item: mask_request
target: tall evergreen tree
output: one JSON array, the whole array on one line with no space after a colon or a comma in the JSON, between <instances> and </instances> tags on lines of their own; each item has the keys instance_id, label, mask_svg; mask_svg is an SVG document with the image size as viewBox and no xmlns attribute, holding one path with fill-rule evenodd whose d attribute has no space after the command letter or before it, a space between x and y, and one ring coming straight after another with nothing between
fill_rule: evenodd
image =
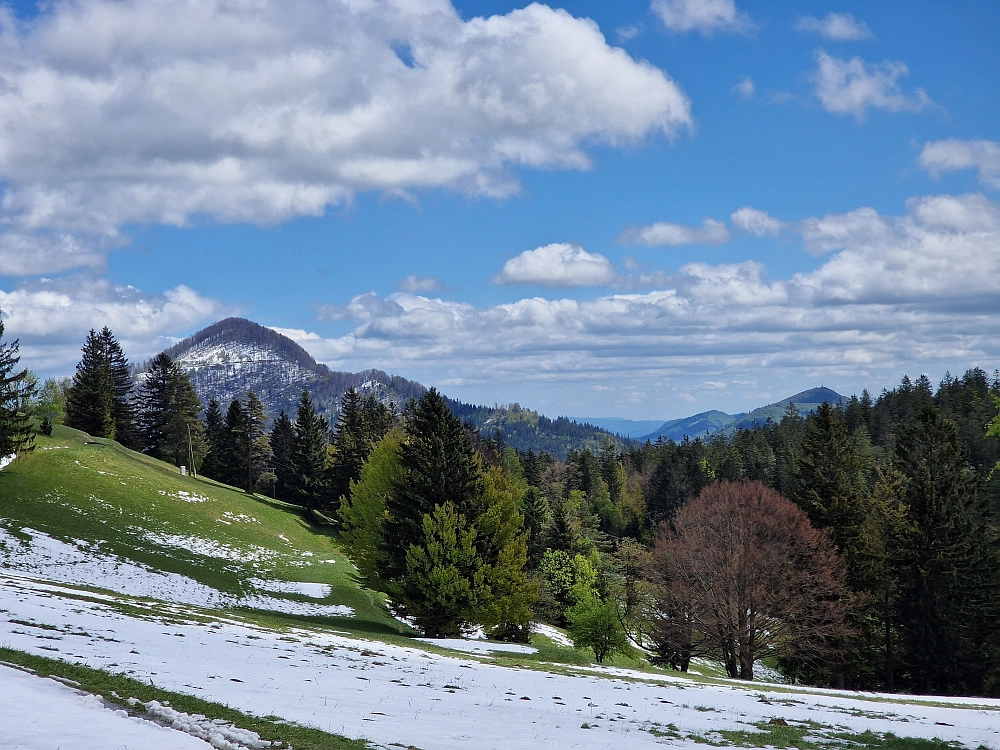
<instances>
[{"instance_id":1,"label":"tall evergreen tree","mask_svg":"<svg viewBox=\"0 0 1000 750\"><path fill-rule=\"evenodd\" d=\"M294 486L293 454L295 439L295 428L286 412L282 411L274 423L269 437L269 441L272 453L272 461L276 478L275 489L276 498L282 500L289 500Z\"/></svg>"},{"instance_id":2,"label":"tall evergreen tree","mask_svg":"<svg viewBox=\"0 0 1000 750\"><path fill-rule=\"evenodd\" d=\"M249 431L248 419L242 402L238 399L232 399L225 415L222 448L220 455L220 480L235 487L246 486L247 482L247 462L249 451L248 435Z\"/></svg>"},{"instance_id":3,"label":"tall evergreen tree","mask_svg":"<svg viewBox=\"0 0 1000 750\"><path fill-rule=\"evenodd\" d=\"M205 448L199 412L201 408L200 401L188 377L178 365L166 354L161 353L152 360L145 379L139 390L139 408L138 421L142 442L142 450L149 455L179 466L190 464L189 443L197 465L203 456Z\"/></svg>"},{"instance_id":4,"label":"tall evergreen tree","mask_svg":"<svg viewBox=\"0 0 1000 750\"><path fill-rule=\"evenodd\" d=\"M139 448L136 420L137 409L133 399L135 385L128 360L119 342L108 327L104 327L99 334L99 339L106 353L111 379L112 400L111 407L111 418L114 424L114 440L129 448Z\"/></svg>"},{"instance_id":5,"label":"tall evergreen tree","mask_svg":"<svg viewBox=\"0 0 1000 750\"><path fill-rule=\"evenodd\" d=\"M352 386L343 397L331 444L331 460L329 471L330 494L334 503L339 505L340 499L349 496L351 482L359 481L362 466L374 447L393 426L393 413L373 396L363 398Z\"/></svg>"},{"instance_id":6,"label":"tall evergreen tree","mask_svg":"<svg viewBox=\"0 0 1000 750\"><path fill-rule=\"evenodd\" d=\"M910 685L927 692L980 693L991 665L988 644L997 637L1000 612L997 603L1000 592L1000 547L966 454L960 442L957 427L927 402L912 422L901 425L896 433L894 466L906 477L905 499L914 529L904 559L906 570L899 599L899 620L905 638Z\"/></svg>"},{"instance_id":7,"label":"tall evergreen tree","mask_svg":"<svg viewBox=\"0 0 1000 750\"><path fill-rule=\"evenodd\" d=\"M217 400L213 396L206 409L203 428L205 437L206 451L200 472L206 476L223 482L222 456L224 449L226 437L226 427L220 406Z\"/></svg>"},{"instance_id":8,"label":"tall evergreen tree","mask_svg":"<svg viewBox=\"0 0 1000 750\"><path fill-rule=\"evenodd\" d=\"M266 422L267 418L263 404L255 393L251 391L248 395L244 407L246 416L247 436L247 454L246 489L248 493L253 494L262 474L268 470L271 460L271 450L268 435L266 431Z\"/></svg>"},{"instance_id":9,"label":"tall evergreen tree","mask_svg":"<svg viewBox=\"0 0 1000 750\"><path fill-rule=\"evenodd\" d=\"M319 509L324 502L327 489L326 480L327 442L326 438L327 428L326 420L315 412L313 403L308 391L303 391L298 408L295 426L295 436L292 453L292 465L293 501L309 509Z\"/></svg>"},{"instance_id":10,"label":"tall evergreen tree","mask_svg":"<svg viewBox=\"0 0 1000 750\"><path fill-rule=\"evenodd\" d=\"M114 377L107 348L100 334L91 328L84 343L81 360L77 366L65 405L65 425L81 430L95 437L105 437L113 439L115 435L114 407L115 401Z\"/></svg>"},{"instance_id":11,"label":"tall evergreen tree","mask_svg":"<svg viewBox=\"0 0 1000 750\"><path fill-rule=\"evenodd\" d=\"M4 325L0 319L0 457L31 450L33 446L34 435L31 429L28 404L34 393L34 381L29 370L15 370L20 360L18 338L7 344L3 343Z\"/></svg>"},{"instance_id":12,"label":"tall evergreen tree","mask_svg":"<svg viewBox=\"0 0 1000 750\"><path fill-rule=\"evenodd\" d=\"M459 420L453 415L442 396L432 387L415 405L405 428L406 438L400 449L400 460L405 478L395 489L387 503L389 518L386 537L388 570L382 576L387 580L401 579L406 573L406 557L410 544L422 537L424 516L432 514L436 506L451 503L455 513L469 519L475 517L484 489L476 456Z\"/></svg>"}]
</instances>

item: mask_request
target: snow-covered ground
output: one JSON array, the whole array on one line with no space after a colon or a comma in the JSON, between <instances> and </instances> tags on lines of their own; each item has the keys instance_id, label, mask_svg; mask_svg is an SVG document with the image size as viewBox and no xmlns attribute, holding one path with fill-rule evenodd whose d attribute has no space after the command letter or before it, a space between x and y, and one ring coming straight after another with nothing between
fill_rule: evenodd
<instances>
[{"instance_id":1,"label":"snow-covered ground","mask_svg":"<svg viewBox=\"0 0 1000 750\"><path fill-rule=\"evenodd\" d=\"M103 553L99 545L79 540L71 544L30 528L21 529L19 533L31 537L29 542L0 527L0 567L41 576L49 580L100 588L136 596L147 597L170 602L217 608L242 607L261 609L290 614L320 616L352 616L354 610L343 605L302 602L271 596L266 593L251 593L241 596L224 593L183 575L155 570L147 566ZM247 583L263 592L303 594L322 599L329 593L330 587L324 584L249 579ZM193 537L178 537L206 556L230 559L234 548Z\"/></svg>"},{"instance_id":2,"label":"snow-covered ground","mask_svg":"<svg viewBox=\"0 0 1000 750\"><path fill-rule=\"evenodd\" d=\"M12 750L48 750L62 747L77 750L106 750L110 748L143 748L147 750L212 750L212 745L191 735L109 709L99 697L83 693L52 679L37 677L10 667L0 666L0 727L2 747Z\"/></svg>"},{"instance_id":3,"label":"snow-covered ground","mask_svg":"<svg viewBox=\"0 0 1000 750\"><path fill-rule=\"evenodd\" d=\"M618 669L561 667L559 671L503 667L469 654L449 656L425 651L422 642L410 647L378 643L304 628L285 632L269 631L229 617L206 623L195 621L193 608L177 604L162 606L163 620L147 605L122 595L84 598L70 587L12 574L0 574L0 643L24 651L126 673L169 690L186 692L258 715L274 715L351 737L366 738L384 746L394 742L430 750L476 746L484 750L536 748L647 748L659 745L698 747L688 734L711 737L719 730L754 730L750 724L779 717L790 723L810 721L849 732L866 731L958 741L968 747L1000 748L1000 701L979 699L909 699L757 684L699 682L669 675L659 677ZM147 618L135 617L133 607L149 609ZM125 612L114 605L119 602L133 605Z\"/></svg>"}]
</instances>

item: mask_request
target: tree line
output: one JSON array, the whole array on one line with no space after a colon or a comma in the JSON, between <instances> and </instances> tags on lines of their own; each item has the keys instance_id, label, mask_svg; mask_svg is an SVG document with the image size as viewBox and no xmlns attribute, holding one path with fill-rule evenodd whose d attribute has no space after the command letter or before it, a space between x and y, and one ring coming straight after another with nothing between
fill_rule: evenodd
<instances>
[{"instance_id":1,"label":"tree line","mask_svg":"<svg viewBox=\"0 0 1000 750\"><path fill-rule=\"evenodd\" d=\"M852 688L974 694L1000 693L1000 479L994 471L1000 457L1000 375L974 369L933 386L927 377L904 381L876 398L866 393L802 416L791 405L782 420L707 438L569 452L565 460L508 447L498 435L484 436L452 413L445 399L433 389L400 409L348 390L334 425L316 412L308 392L303 392L296 414L268 418L254 393L223 406L213 401L203 410L184 372L165 354L155 358L137 383L110 330L89 333L74 380L56 388L45 382L36 403L64 399L65 422L252 492L259 491L306 509L315 521L334 525L365 586L385 594L392 610L431 636L455 635L476 624L497 638L526 640L532 619L566 627L578 646L591 649L598 660L642 650L658 662L685 671L695 657L718 659L733 678L751 679L762 659L794 680ZM11 378L16 360L9 345L0 351L0 378Z\"/></svg>"}]
</instances>

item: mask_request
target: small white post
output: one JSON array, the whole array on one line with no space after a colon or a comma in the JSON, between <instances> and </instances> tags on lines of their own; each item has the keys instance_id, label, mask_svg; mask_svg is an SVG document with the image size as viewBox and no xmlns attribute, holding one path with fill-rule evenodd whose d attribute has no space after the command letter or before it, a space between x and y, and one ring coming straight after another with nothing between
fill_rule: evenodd
<instances>
[{"instance_id":1,"label":"small white post","mask_svg":"<svg viewBox=\"0 0 1000 750\"><path fill-rule=\"evenodd\" d=\"M179 467L181 476L187 476L187 467L183 465Z\"/></svg>"}]
</instances>

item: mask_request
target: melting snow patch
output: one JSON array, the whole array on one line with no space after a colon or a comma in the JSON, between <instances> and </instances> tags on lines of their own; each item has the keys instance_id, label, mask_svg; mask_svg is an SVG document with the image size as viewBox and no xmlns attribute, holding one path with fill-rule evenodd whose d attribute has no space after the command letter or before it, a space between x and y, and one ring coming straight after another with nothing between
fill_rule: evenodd
<instances>
[{"instance_id":1,"label":"melting snow patch","mask_svg":"<svg viewBox=\"0 0 1000 750\"><path fill-rule=\"evenodd\" d=\"M4 456L0 456L0 470L2 470L12 463L16 458L16 454L11 454Z\"/></svg>"},{"instance_id":2,"label":"melting snow patch","mask_svg":"<svg viewBox=\"0 0 1000 750\"><path fill-rule=\"evenodd\" d=\"M161 546L184 549L203 556L240 562L261 562L272 561L278 557L279 553L253 544L249 549L243 549L200 537L148 532L143 537L148 541Z\"/></svg>"},{"instance_id":3,"label":"melting snow patch","mask_svg":"<svg viewBox=\"0 0 1000 750\"><path fill-rule=\"evenodd\" d=\"M132 706L140 705L144 706L146 714L162 722L172 728L206 741L219 750L244 750L248 748L255 750L271 747L273 743L261 739L257 733L236 727L229 723L219 719L209 719L202 715L181 712L153 700L145 704L132 697L128 702Z\"/></svg>"},{"instance_id":4,"label":"melting snow patch","mask_svg":"<svg viewBox=\"0 0 1000 750\"><path fill-rule=\"evenodd\" d=\"M274 593L285 593L300 594L319 599L323 599L330 595L331 589L330 585L319 583L297 582L257 579L250 579L249 583L257 588Z\"/></svg>"},{"instance_id":5,"label":"melting snow patch","mask_svg":"<svg viewBox=\"0 0 1000 750\"><path fill-rule=\"evenodd\" d=\"M449 649L472 653L506 652L528 654L537 653L537 648L522 644L488 642L479 640L418 638L419 641Z\"/></svg>"},{"instance_id":6,"label":"melting snow patch","mask_svg":"<svg viewBox=\"0 0 1000 750\"><path fill-rule=\"evenodd\" d=\"M542 623L532 623L532 631L548 638L554 643L561 646L569 647L573 647L573 642L566 634L552 626Z\"/></svg>"}]
</instances>

